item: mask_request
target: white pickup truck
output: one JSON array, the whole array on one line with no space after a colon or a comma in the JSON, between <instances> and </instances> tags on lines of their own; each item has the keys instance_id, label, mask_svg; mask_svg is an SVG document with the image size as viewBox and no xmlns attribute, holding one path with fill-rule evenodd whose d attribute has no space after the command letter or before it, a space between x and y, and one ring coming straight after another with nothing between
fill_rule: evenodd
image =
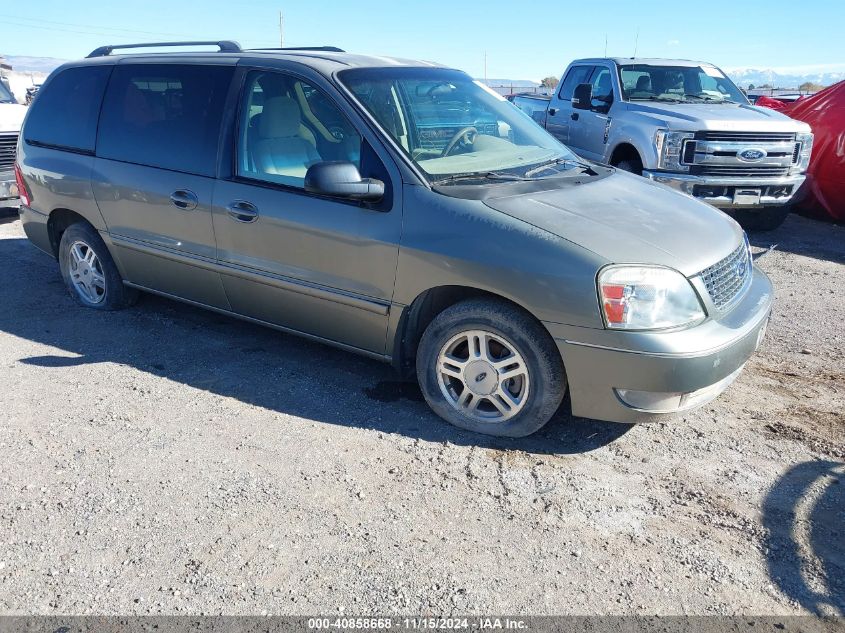
<instances>
[{"instance_id":1,"label":"white pickup truck","mask_svg":"<svg viewBox=\"0 0 845 633\"><path fill-rule=\"evenodd\" d=\"M720 69L708 63L682 60L626 58L597 58L576 60L569 65L549 103L544 118L540 112L530 114L563 143L587 159L616 166L670 186L727 211L748 228L765 230L778 227L788 214L788 206L804 179L814 139L809 126L770 109L752 106L742 92Z\"/></svg>"},{"instance_id":2,"label":"white pickup truck","mask_svg":"<svg viewBox=\"0 0 845 633\"><path fill-rule=\"evenodd\" d=\"M14 171L16 148L21 127L27 110L25 106L18 104L7 84L0 79L0 207L16 207L20 204Z\"/></svg>"}]
</instances>

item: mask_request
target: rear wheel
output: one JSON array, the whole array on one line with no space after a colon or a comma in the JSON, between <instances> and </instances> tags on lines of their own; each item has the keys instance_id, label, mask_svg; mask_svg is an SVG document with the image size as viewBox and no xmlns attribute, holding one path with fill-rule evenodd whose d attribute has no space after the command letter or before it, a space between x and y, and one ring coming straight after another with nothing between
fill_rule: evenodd
<instances>
[{"instance_id":1,"label":"rear wheel","mask_svg":"<svg viewBox=\"0 0 845 633\"><path fill-rule=\"evenodd\" d=\"M125 308L135 302L138 294L136 290L124 286L121 276L104 242L97 231L89 224L80 222L72 225L66 229L62 235L59 248L59 262L62 276L71 295L83 306L103 310L113 310Z\"/></svg>"},{"instance_id":2,"label":"rear wheel","mask_svg":"<svg viewBox=\"0 0 845 633\"><path fill-rule=\"evenodd\" d=\"M727 210L728 215L734 218L745 230L752 231L769 231L777 229L784 223L790 212L790 207L786 205L782 206L764 207L757 209L743 209Z\"/></svg>"},{"instance_id":3,"label":"rear wheel","mask_svg":"<svg viewBox=\"0 0 845 633\"><path fill-rule=\"evenodd\" d=\"M519 437L529 435L544 426L560 406L566 387L564 368L551 336L538 322L518 308L505 302L482 299L461 302L445 310L434 319L423 335L417 354L417 376L425 398L431 408L442 418L454 425L472 431L489 435Z\"/></svg>"}]
</instances>

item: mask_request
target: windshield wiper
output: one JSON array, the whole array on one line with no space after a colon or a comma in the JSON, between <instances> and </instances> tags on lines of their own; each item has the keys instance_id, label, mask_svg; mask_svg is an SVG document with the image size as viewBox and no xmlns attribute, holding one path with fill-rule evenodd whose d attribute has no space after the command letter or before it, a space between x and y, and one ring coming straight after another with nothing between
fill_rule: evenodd
<instances>
[{"instance_id":1,"label":"windshield wiper","mask_svg":"<svg viewBox=\"0 0 845 633\"><path fill-rule=\"evenodd\" d=\"M684 101L680 99L670 97L650 96L648 97L641 97L629 98L629 100L634 101L642 101L646 100L653 101L673 103L684 103Z\"/></svg>"},{"instance_id":2,"label":"windshield wiper","mask_svg":"<svg viewBox=\"0 0 845 633\"><path fill-rule=\"evenodd\" d=\"M591 167L585 163L569 158L559 158L539 165L527 171L522 175L527 178L557 165L566 164L570 164L574 166L580 167L585 171L592 171Z\"/></svg>"},{"instance_id":3,"label":"windshield wiper","mask_svg":"<svg viewBox=\"0 0 845 633\"><path fill-rule=\"evenodd\" d=\"M683 97L689 97L706 101L710 102L729 103L735 103L735 102L728 100L707 95L699 94L685 93Z\"/></svg>"},{"instance_id":4,"label":"windshield wiper","mask_svg":"<svg viewBox=\"0 0 845 633\"><path fill-rule=\"evenodd\" d=\"M445 177L430 182L433 185L445 184L459 181L470 180L486 180L509 181L527 181L533 179L511 174L491 171L489 172L481 172L461 174L455 174Z\"/></svg>"}]
</instances>

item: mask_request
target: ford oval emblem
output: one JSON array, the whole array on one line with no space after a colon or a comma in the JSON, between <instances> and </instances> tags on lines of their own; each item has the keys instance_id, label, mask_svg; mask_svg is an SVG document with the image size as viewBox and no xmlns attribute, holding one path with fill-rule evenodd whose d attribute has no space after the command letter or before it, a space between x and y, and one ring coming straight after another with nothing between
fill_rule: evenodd
<instances>
[{"instance_id":1,"label":"ford oval emblem","mask_svg":"<svg viewBox=\"0 0 845 633\"><path fill-rule=\"evenodd\" d=\"M735 275L738 279L742 279L745 275L747 271L747 262L743 260L736 263L734 271Z\"/></svg>"},{"instance_id":2,"label":"ford oval emblem","mask_svg":"<svg viewBox=\"0 0 845 633\"><path fill-rule=\"evenodd\" d=\"M737 153L738 159L748 162L755 162L761 160L767 156L767 152L765 150L756 148L747 148Z\"/></svg>"}]
</instances>

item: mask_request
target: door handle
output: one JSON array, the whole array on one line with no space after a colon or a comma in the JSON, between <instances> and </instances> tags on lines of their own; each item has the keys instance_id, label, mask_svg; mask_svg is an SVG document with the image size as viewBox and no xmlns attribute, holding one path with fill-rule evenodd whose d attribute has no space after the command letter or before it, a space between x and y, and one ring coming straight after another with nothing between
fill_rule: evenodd
<instances>
[{"instance_id":1,"label":"door handle","mask_svg":"<svg viewBox=\"0 0 845 633\"><path fill-rule=\"evenodd\" d=\"M556 113L557 112L557 108L550 108L548 109L548 113L550 116L554 116Z\"/></svg>"},{"instance_id":2,"label":"door handle","mask_svg":"<svg viewBox=\"0 0 845 633\"><path fill-rule=\"evenodd\" d=\"M196 194L189 190L175 190L170 196L171 203L178 208L184 210L192 210L198 207L198 198Z\"/></svg>"},{"instance_id":3,"label":"door handle","mask_svg":"<svg viewBox=\"0 0 845 633\"><path fill-rule=\"evenodd\" d=\"M239 200L241 201L235 201L227 206L227 212L230 217L238 222L247 223L255 222L258 218L259 214L257 207L250 202Z\"/></svg>"},{"instance_id":4,"label":"door handle","mask_svg":"<svg viewBox=\"0 0 845 633\"><path fill-rule=\"evenodd\" d=\"M573 112L570 117L573 121L577 121L579 118L579 113L575 112Z\"/></svg>"}]
</instances>

